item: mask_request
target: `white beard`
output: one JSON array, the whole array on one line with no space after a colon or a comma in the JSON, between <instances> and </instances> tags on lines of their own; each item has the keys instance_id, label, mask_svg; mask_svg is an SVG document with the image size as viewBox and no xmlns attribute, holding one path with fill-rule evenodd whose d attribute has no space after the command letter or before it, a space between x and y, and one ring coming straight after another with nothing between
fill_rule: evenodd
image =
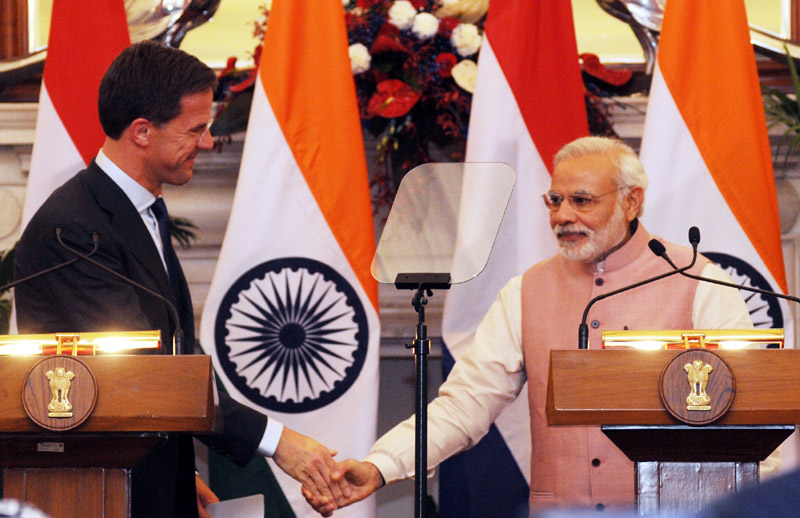
<instances>
[{"instance_id":1,"label":"white beard","mask_svg":"<svg viewBox=\"0 0 800 518\"><path fill-rule=\"evenodd\" d=\"M608 222L601 228L593 230L579 223L557 225L553 229L556 238L560 232L581 232L587 235L587 239L580 243L566 242L557 239L560 254L567 260L591 263L604 259L617 245L623 241L627 233L628 222L625 221L624 213L620 204L617 204Z\"/></svg>"}]
</instances>

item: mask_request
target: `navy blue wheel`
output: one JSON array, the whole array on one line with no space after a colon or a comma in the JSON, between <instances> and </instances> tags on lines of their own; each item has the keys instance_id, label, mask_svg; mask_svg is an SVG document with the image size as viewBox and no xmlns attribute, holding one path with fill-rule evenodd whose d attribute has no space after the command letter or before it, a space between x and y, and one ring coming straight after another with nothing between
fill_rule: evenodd
<instances>
[{"instance_id":1,"label":"navy blue wheel","mask_svg":"<svg viewBox=\"0 0 800 518\"><path fill-rule=\"evenodd\" d=\"M738 284L770 291L775 291L764 276L748 263L737 257L718 252L702 252L704 256L721 267ZM784 328L784 321L779 301L776 297L740 290L749 310L755 328Z\"/></svg>"},{"instance_id":2,"label":"navy blue wheel","mask_svg":"<svg viewBox=\"0 0 800 518\"><path fill-rule=\"evenodd\" d=\"M215 324L215 347L220 364L225 374L241 394L257 405L267 410L288 413L308 412L325 406L344 394L352 385L363 367L369 342L369 332L366 313L356 291L342 276L328 265L309 258L288 257L268 261L253 268L240 277L226 293L220 306Z\"/></svg>"}]
</instances>

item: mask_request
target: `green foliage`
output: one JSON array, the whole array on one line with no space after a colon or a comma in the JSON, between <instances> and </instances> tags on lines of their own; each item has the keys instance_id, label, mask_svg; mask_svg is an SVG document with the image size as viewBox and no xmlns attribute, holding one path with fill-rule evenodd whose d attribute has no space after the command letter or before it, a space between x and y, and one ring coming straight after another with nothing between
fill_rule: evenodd
<instances>
[{"instance_id":1,"label":"green foliage","mask_svg":"<svg viewBox=\"0 0 800 518\"><path fill-rule=\"evenodd\" d=\"M189 219L178 217L170 217L170 234L183 248L189 248L197 238L194 231L198 228Z\"/></svg>"},{"instance_id":2,"label":"green foliage","mask_svg":"<svg viewBox=\"0 0 800 518\"><path fill-rule=\"evenodd\" d=\"M789 157L800 149L800 106L797 101L800 97L800 79L793 59L789 53L788 48L785 44L784 49L786 53L788 66L792 77L794 92L793 97L775 88L763 87L763 98L768 130L779 124L785 125L785 129L777 146L775 160L779 159L782 153L784 168Z\"/></svg>"}]
</instances>

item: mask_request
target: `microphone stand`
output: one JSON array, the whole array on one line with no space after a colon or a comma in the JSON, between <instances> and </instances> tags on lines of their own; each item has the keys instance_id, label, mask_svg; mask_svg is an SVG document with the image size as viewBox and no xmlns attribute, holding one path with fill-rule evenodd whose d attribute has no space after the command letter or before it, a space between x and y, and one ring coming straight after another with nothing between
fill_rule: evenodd
<instances>
[{"instance_id":1,"label":"microphone stand","mask_svg":"<svg viewBox=\"0 0 800 518\"><path fill-rule=\"evenodd\" d=\"M99 235L95 232L91 233L94 244L93 251L89 254L85 254L71 247L64 243L61 237L62 228L56 228L56 236L59 243L62 247L78 256L74 261L82 259L100 268L116 277L126 283L149 294L158 299L163 301L167 306L171 316L175 322L175 329L173 337L173 355L177 355L184 354L184 337L180 322L179 316L174 304L161 294L147 287L128 278L104 264L89 257L99 247ZM20 282L27 279L21 279Z\"/></svg>"},{"instance_id":2,"label":"microphone stand","mask_svg":"<svg viewBox=\"0 0 800 518\"><path fill-rule=\"evenodd\" d=\"M427 394L428 372L427 361L430 350L430 340L427 336L427 326L425 322L425 306L428 301L425 294L429 297L433 295L433 289L450 289L450 274L398 274L394 285L399 289L417 289L411 303L418 315L415 338L411 344L406 345L406 349L413 349L415 360L415 494L415 518L426 518L425 508L427 500Z\"/></svg>"},{"instance_id":3,"label":"microphone stand","mask_svg":"<svg viewBox=\"0 0 800 518\"><path fill-rule=\"evenodd\" d=\"M798 303L800 303L800 298L778 292L763 289L714 279L688 273L682 269L678 269L671 259L668 256L666 252L656 254L663 258L674 270L673 271L689 278L703 282L707 282L727 287L744 290L746 291L774 297Z\"/></svg>"},{"instance_id":4,"label":"microphone stand","mask_svg":"<svg viewBox=\"0 0 800 518\"><path fill-rule=\"evenodd\" d=\"M693 242L693 258L689 265L679 269L673 265L676 269L642 281L594 297L587 305L584 311L581 322L579 326L578 349L584 350L588 348L588 332L587 320L589 311L594 304L601 300L617 294L661 279L669 276L684 272L692 268L696 262L697 256L697 242ZM663 247L656 239L650 241L651 245L654 242Z\"/></svg>"},{"instance_id":5,"label":"microphone stand","mask_svg":"<svg viewBox=\"0 0 800 518\"><path fill-rule=\"evenodd\" d=\"M74 258L40 271L34 273L6 284L0 287L0 293L4 292L18 285L33 279L47 274L73 264L84 258L80 257L78 258ZM98 249L99 243L95 240L93 248L85 257L87 258L95 253Z\"/></svg>"}]
</instances>

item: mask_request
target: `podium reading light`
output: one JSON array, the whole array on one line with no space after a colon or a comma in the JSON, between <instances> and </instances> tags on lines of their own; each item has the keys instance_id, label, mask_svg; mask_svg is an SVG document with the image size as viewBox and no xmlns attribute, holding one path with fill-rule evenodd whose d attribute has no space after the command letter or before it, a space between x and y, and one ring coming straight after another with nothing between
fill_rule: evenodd
<instances>
[{"instance_id":1,"label":"podium reading light","mask_svg":"<svg viewBox=\"0 0 800 518\"><path fill-rule=\"evenodd\" d=\"M762 348L779 349L784 347L784 329L750 329L728 330L714 329L696 330L673 330L607 331L601 332L602 348L632 348L646 350L677 349L691 349L695 348L710 349L743 349Z\"/></svg>"},{"instance_id":2,"label":"podium reading light","mask_svg":"<svg viewBox=\"0 0 800 518\"><path fill-rule=\"evenodd\" d=\"M48 355L59 354L65 354L74 356L97 355L130 354L140 350L146 350L159 349L161 344L160 331L136 331L36 334L6 335L0 335L0 356Z\"/></svg>"}]
</instances>

